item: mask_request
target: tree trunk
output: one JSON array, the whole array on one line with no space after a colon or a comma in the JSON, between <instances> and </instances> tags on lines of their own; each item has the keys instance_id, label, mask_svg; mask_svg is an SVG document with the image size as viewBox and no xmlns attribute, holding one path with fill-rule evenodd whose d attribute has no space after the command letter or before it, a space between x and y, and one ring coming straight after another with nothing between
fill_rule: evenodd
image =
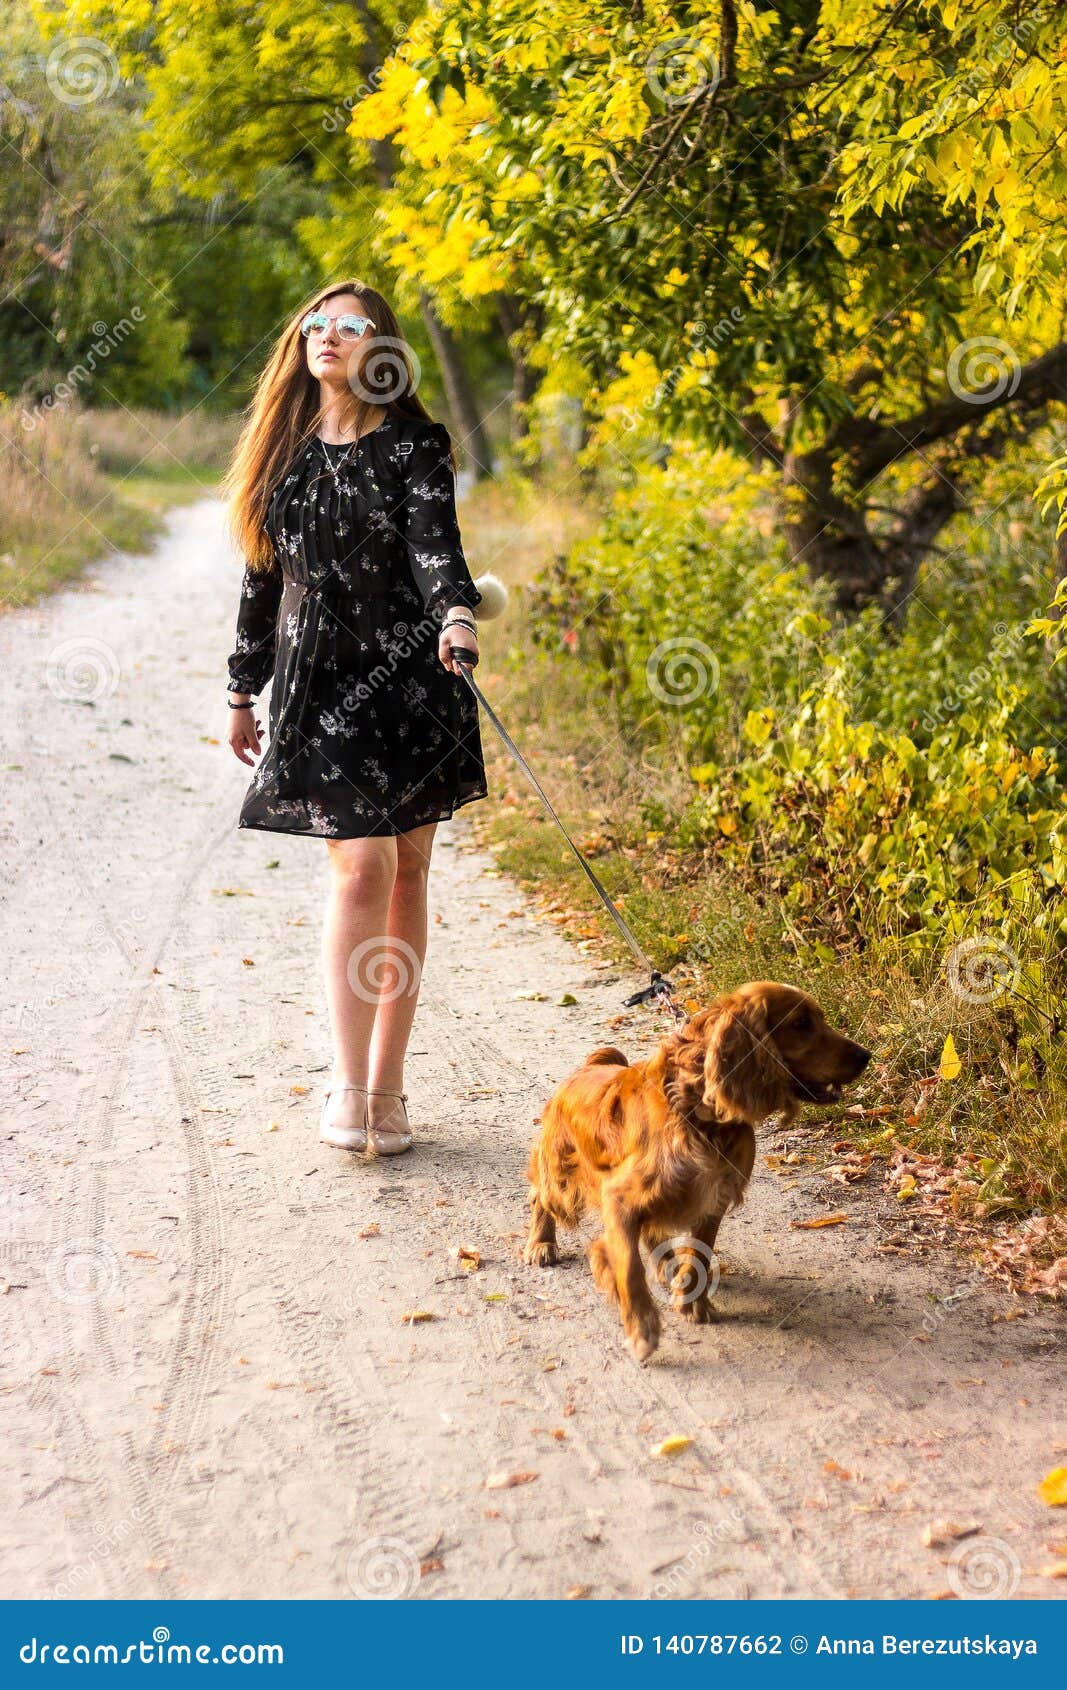
<instances>
[{"instance_id":1,"label":"tree trunk","mask_svg":"<svg viewBox=\"0 0 1067 1690\"><path fill-rule=\"evenodd\" d=\"M782 463L783 519L791 562L804 565L813 578L831 582L836 606L847 614L853 614L865 604L884 597L889 579L889 566L876 537L870 533L864 508L850 505L833 486L834 459L826 448L799 454L787 452Z\"/></svg>"},{"instance_id":2,"label":"tree trunk","mask_svg":"<svg viewBox=\"0 0 1067 1690\"><path fill-rule=\"evenodd\" d=\"M450 330L440 319L428 294L421 290L419 298L421 314L439 364L452 421L475 480L485 479L492 474L492 453L480 410L473 394L461 353Z\"/></svg>"},{"instance_id":3,"label":"tree trunk","mask_svg":"<svg viewBox=\"0 0 1067 1690\"><path fill-rule=\"evenodd\" d=\"M512 296L502 293L497 302L498 318L507 342L513 373L511 396L510 437L513 445L525 438L529 432L528 407L542 380L542 373L532 366L527 355L529 338L539 332L539 320L532 319L530 306Z\"/></svg>"}]
</instances>

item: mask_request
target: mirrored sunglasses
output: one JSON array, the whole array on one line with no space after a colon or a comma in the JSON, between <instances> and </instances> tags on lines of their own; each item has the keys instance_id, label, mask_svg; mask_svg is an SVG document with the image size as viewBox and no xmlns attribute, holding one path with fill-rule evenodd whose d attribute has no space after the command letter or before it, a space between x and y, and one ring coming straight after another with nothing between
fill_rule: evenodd
<instances>
[{"instance_id":1,"label":"mirrored sunglasses","mask_svg":"<svg viewBox=\"0 0 1067 1690\"><path fill-rule=\"evenodd\" d=\"M374 329L375 325L370 319L354 314L343 314L333 318L323 311L312 311L307 314L300 325L301 334L306 338L313 334L325 334L332 322L335 327L340 340L353 341L360 339L369 327Z\"/></svg>"}]
</instances>

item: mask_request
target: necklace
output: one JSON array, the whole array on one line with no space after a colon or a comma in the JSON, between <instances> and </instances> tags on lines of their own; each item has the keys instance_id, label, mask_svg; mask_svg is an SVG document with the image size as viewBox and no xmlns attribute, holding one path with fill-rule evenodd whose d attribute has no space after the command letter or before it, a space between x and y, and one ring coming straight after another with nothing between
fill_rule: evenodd
<instances>
[{"instance_id":1,"label":"necklace","mask_svg":"<svg viewBox=\"0 0 1067 1690\"><path fill-rule=\"evenodd\" d=\"M327 444L320 436L315 437L320 447L326 468L311 479L308 485L308 491L317 486L318 482L328 475L335 476L352 461L357 451L362 437L357 438L349 447L348 452L334 463L330 458L327 448ZM329 444L346 445L345 441Z\"/></svg>"}]
</instances>

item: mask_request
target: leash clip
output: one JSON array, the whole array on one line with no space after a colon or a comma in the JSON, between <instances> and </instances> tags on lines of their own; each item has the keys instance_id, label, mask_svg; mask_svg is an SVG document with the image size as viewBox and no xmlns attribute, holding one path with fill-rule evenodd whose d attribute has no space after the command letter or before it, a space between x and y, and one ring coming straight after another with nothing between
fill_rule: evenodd
<instances>
[{"instance_id":1,"label":"leash clip","mask_svg":"<svg viewBox=\"0 0 1067 1690\"><path fill-rule=\"evenodd\" d=\"M633 1007L660 1002L677 1019L685 1019L684 1014L678 1007L674 1000L672 982L656 970L652 970L650 984L625 1000L625 1007Z\"/></svg>"}]
</instances>

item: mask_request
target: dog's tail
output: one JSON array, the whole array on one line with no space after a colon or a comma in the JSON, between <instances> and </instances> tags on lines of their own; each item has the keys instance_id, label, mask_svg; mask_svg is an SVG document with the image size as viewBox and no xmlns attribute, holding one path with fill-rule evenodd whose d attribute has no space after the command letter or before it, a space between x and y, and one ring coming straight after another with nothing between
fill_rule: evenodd
<instances>
[{"instance_id":1,"label":"dog's tail","mask_svg":"<svg viewBox=\"0 0 1067 1690\"><path fill-rule=\"evenodd\" d=\"M596 1065L629 1066L627 1057L615 1047L600 1047L586 1059L586 1066Z\"/></svg>"}]
</instances>

